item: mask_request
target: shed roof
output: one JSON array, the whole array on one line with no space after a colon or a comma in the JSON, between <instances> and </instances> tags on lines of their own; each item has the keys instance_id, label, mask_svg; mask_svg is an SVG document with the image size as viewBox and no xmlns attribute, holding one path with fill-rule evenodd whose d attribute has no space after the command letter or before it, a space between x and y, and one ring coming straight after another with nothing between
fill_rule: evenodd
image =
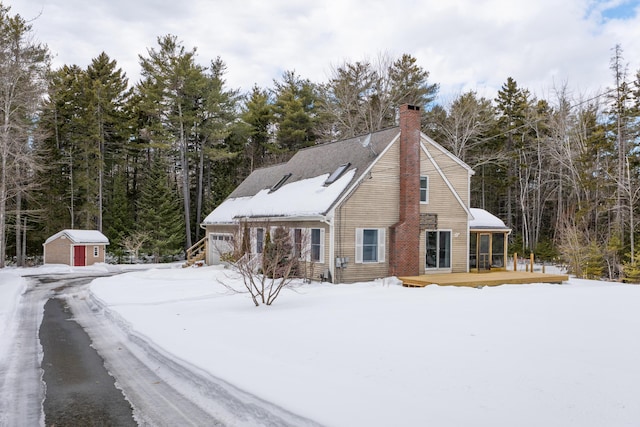
<instances>
[{"instance_id":1,"label":"shed roof","mask_svg":"<svg viewBox=\"0 0 640 427\"><path fill-rule=\"evenodd\" d=\"M478 229L485 229L510 230L504 223L503 221L494 215L483 209L475 208L471 208L470 211L473 217L469 222L469 227L471 230Z\"/></svg>"},{"instance_id":2,"label":"shed roof","mask_svg":"<svg viewBox=\"0 0 640 427\"><path fill-rule=\"evenodd\" d=\"M48 243L64 235L71 241L74 243L99 244L109 244L109 241L107 237L99 231L95 230L87 230L69 229L65 229L55 234L47 239L44 243Z\"/></svg>"}]
</instances>

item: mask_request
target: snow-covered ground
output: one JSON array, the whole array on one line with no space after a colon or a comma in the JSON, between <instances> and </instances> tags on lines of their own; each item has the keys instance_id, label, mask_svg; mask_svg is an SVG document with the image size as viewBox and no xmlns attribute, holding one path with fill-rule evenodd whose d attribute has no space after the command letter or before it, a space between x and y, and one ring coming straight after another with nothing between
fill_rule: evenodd
<instances>
[{"instance_id":1,"label":"snow-covered ground","mask_svg":"<svg viewBox=\"0 0 640 427\"><path fill-rule=\"evenodd\" d=\"M99 313L134 341L142 341L187 369L214 377L262 400L319 423L332 426L458 426L463 425L486 426L638 426L640 412L640 286L573 279L562 285L538 284L475 288L440 287L404 288L390 279L349 285L300 284L283 292L272 307L254 307L248 294L230 292L229 288L242 289L241 281L232 271L213 267L140 271L94 280L87 295ZM0 323L8 322L23 286L18 269L0 273ZM0 335L0 361L10 344Z\"/></svg>"}]
</instances>

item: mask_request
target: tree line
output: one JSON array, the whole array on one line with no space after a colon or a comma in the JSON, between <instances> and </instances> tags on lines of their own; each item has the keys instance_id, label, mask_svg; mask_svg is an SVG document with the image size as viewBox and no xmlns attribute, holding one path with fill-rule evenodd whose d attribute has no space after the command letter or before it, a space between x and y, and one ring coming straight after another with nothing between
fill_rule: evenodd
<instances>
[{"instance_id":1,"label":"tree line","mask_svg":"<svg viewBox=\"0 0 640 427\"><path fill-rule=\"evenodd\" d=\"M102 52L85 69L73 64L51 70L48 46L34 41L31 25L0 4L0 209L0 266L8 260L22 266L29 256L41 254L43 240L64 228L101 229L111 241L109 249L117 258L139 250L157 259L176 255L203 237L202 220L254 169L286 160L301 148L368 133L395 125L397 105L407 103L423 106L422 130L476 170L471 182L472 206L484 208L501 217L513 229L511 250L526 254L531 251L548 258L561 257L577 274L618 277L624 269L629 276L640 256L634 240L640 183L638 155L640 111L640 71L630 76L620 46L613 47L611 60L612 86L601 93L576 96L567 85L555 88L547 99L538 98L509 76L493 100L471 91L459 94L447 102L437 102L439 86L429 81L429 73L409 54L345 62L332 68L326 82L313 82L290 70L268 87L254 86L247 94L227 86L225 62L218 56L205 66L196 63L196 48L186 46L174 35L163 35L139 57L141 80L132 85L116 61Z\"/></svg>"}]
</instances>

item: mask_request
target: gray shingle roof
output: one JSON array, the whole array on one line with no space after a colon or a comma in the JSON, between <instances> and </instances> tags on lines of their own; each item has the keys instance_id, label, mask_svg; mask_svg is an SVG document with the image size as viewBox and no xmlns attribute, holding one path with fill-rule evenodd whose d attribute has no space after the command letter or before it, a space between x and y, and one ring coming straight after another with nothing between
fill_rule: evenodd
<instances>
[{"instance_id":1,"label":"gray shingle roof","mask_svg":"<svg viewBox=\"0 0 640 427\"><path fill-rule=\"evenodd\" d=\"M345 172L356 169L352 182L355 182L377 157L400 133L400 127L395 127L373 133L335 142L315 146L299 150L288 162L255 170L230 194L229 198L253 196L262 190L270 188L275 184L286 174L291 173L291 177L287 180L286 184L334 172L342 164L351 163Z\"/></svg>"}]
</instances>

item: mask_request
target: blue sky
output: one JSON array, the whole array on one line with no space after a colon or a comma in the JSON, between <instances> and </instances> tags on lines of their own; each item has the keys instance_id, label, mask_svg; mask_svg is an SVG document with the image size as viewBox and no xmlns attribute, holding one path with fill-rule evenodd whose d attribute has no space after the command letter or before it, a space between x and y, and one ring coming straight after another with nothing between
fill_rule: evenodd
<instances>
[{"instance_id":1,"label":"blue sky","mask_svg":"<svg viewBox=\"0 0 640 427\"><path fill-rule=\"evenodd\" d=\"M491 99L509 76L540 97L551 98L558 88L566 85L576 98L589 97L612 84L609 62L614 45L621 44L632 76L640 67L640 0L368 0L317 0L310 2L287 0L186 0L179 2L172 0L1 0L32 23L37 39L48 44L55 56L54 65L75 64L85 67L103 51L118 62L133 83L139 79L139 55L156 46L157 36L176 34L187 48L198 47L198 61L205 65L219 55L227 64L227 84L247 92L255 84L267 88L287 70L294 70L303 77L318 82L326 81L332 69L346 61L373 59L383 53L395 58L406 52L417 58L419 65L430 72L430 83L441 84L441 102L447 102L462 91L474 90Z\"/></svg>"},{"instance_id":2,"label":"blue sky","mask_svg":"<svg viewBox=\"0 0 640 427\"><path fill-rule=\"evenodd\" d=\"M631 20L638 15L638 11L640 4L640 0L622 0L620 1L600 1L596 3L603 8L600 12L603 20Z\"/></svg>"}]
</instances>

